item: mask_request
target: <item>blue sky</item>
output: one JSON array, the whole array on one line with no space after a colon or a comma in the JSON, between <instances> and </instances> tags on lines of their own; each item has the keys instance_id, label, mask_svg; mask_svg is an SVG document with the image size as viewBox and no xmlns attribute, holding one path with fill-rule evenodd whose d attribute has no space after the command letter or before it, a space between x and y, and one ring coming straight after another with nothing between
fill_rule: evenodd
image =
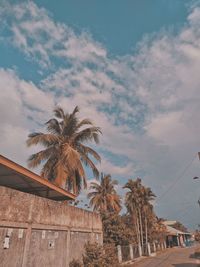
<instances>
[{"instance_id":1,"label":"blue sky","mask_svg":"<svg viewBox=\"0 0 200 267\"><path fill-rule=\"evenodd\" d=\"M80 105L82 117L91 117L95 123L102 128L103 133L100 146L96 148L102 154L102 162L98 169L110 174L119 181L118 191L123 196L122 185L130 178L142 177L144 183L152 188L158 197L155 207L159 216L182 220L189 227L196 227L200 219L197 202L200 187L191 178L199 174L200 166L197 156L184 174L182 172L200 148L199 134L200 130L199 120L200 86L199 72L200 66L200 1L168 0L97 1L59 1L59 5L54 1L34 1L3 1L0 5L0 87L0 117L2 128L0 142L0 150L2 154L25 166L28 155L35 150L26 149L25 142L28 132L35 130L40 131L44 122L48 120L55 105L59 104L69 111L76 105ZM179 176L179 180L164 197L160 198ZM87 175L92 179L91 173ZM85 198L84 192L81 197Z\"/></svg>"},{"instance_id":2,"label":"blue sky","mask_svg":"<svg viewBox=\"0 0 200 267\"><path fill-rule=\"evenodd\" d=\"M95 1L91 0L81 1L59 1L59 5L53 1L35 1L39 6L44 7L51 11L56 19L69 25L78 31L85 29L92 33L95 39L104 44L110 53L116 55L123 55L129 53L134 50L136 43L142 39L144 34L153 33L158 31L163 27L168 27L176 30L185 22L187 15L187 8L186 4L190 1L180 0L145 0L113 1L115 0L107 1Z\"/></svg>"},{"instance_id":3,"label":"blue sky","mask_svg":"<svg viewBox=\"0 0 200 267\"><path fill-rule=\"evenodd\" d=\"M65 23L73 28L76 32L80 33L84 29L93 35L94 39L106 46L108 53L114 56L119 55L125 55L134 51L139 43L146 34L153 34L164 28L175 32L185 23L188 12L188 0L148 0L150 1L142 0L126 1L126 5L123 1L80 1L59 1L59 6L56 2L43 0L41 1L33 1L41 8L45 7L57 21ZM36 74L32 71L26 71L26 63L27 62L20 62L20 56L17 52L12 50L7 46L1 48L6 50L2 55L2 65L6 67L12 65L16 61L18 66L21 63L20 70L21 68L24 74L25 70L28 78L36 79ZM35 71L37 71L38 66L35 66ZM21 1L13 1L18 3Z\"/></svg>"}]
</instances>

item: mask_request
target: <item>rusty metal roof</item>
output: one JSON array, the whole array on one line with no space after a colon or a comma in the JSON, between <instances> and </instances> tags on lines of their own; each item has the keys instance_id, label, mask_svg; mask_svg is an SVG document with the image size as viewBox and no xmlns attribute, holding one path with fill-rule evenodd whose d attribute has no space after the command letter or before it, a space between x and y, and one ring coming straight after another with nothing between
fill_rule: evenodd
<instances>
[{"instance_id":1,"label":"rusty metal roof","mask_svg":"<svg viewBox=\"0 0 200 267\"><path fill-rule=\"evenodd\" d=\"M176 235L177 237L178 234L191 235L191 233L187 232L183 232L172 227L168 225L166 225L167 231L168 234L171 235Z\"/></svg>"},{"instance_id":2,"label":"rusty metal roof","mask_svg":"<svg viewBox=\"0 0 200 267\"><path fill-rule=\"evenodd\" d=\"M64 200L74 200L76 196L72 193L67 191L64 189L59 187L47 180L25 168L16 163L1 155L0 156L0 186L3 186L15 189L24 192L36 195L50 199L59 201Z\"/></svg>"}]
</instances>

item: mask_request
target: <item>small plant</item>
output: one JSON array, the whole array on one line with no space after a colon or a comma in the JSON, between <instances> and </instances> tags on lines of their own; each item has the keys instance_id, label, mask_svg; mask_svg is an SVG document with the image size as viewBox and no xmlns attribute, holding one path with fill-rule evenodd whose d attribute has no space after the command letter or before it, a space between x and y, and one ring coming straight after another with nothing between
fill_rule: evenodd
<instances>
[{"instance_id":1,"label":"small plant","mask_svg":"<svg viewBox=\"0 0 200 267\"><path fill-rule=\"evenodd\" d=\"M83 259L84 267L113 267L113 266L117 267L119 266L117 256L116 249L114 245L112 244L104 245L104 247L99 245L96 243L87 243L85 246L85 254L83 255Z\"/></svg>"},{"instance_id":2,"label":"small plant","mask_svg":"<svg viewBox=\"0 0 200 267\"><path fill-rule=\"evenodd\" d=\"M85 246L85 254L83 255L83 259L84 267L93 267L104 266L103 251L102 247L96 243L90 243L88 242Z\"/></svg>"},{"instance_id":3,"label":"small plant","mask_svg":"<svg viewBox=\"0 0 200 267\"><path fill-rule=\"evenodd\" d=\"M195 258L200 259L200 249L196 249L194 254Z\"/></svg>"},{"instance_id":4,"label":"small plant","mask_svg":"<svg viewBox=\"0 0 200 267\"><path fill-rule=\"evenodd\" d=\"M69 267L83 267L83 264L78 260L73 259L69 264Z\"/></svg>"}]
</instances>

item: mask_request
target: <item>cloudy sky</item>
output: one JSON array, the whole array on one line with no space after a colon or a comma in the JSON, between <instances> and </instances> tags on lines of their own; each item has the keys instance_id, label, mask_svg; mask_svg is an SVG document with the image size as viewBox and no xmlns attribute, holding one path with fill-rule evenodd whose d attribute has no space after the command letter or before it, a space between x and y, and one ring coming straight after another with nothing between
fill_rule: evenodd
<instances>
[{"instance_id":1,"label":"cloudy sky","mask_svg":"<svg viewBox=\"0 0 200 267\"><path fill-rule=\"evenodd\" d=\"M155 206L158 216L181 221L191 228L197 227L200 222L200 210L197 203L200 193L200 180L194 181L192 177L200 175L200 163L196 155L200 148L200 1L186 0L120 0L100 1L94 0L76 1L68 0L50 1L46 0L24 1L6 1L0 0L0 120L1 124L0 139L0 153L24 166L32 150L26 148L25 141L31 131L41 131L45 122L52 116L52 111L55 105L60 105L67 111L71 111L77 104L81 110L81 117L89 117L102 128L103 134L100 145L96 148L102 157L101 170L110 174L119 181L118 192L123 195L122 185L130 178L141 177L145 185L150 186L157 196ZM89 179L93 178L89 172Z\"/></svg>"}]
</instances>

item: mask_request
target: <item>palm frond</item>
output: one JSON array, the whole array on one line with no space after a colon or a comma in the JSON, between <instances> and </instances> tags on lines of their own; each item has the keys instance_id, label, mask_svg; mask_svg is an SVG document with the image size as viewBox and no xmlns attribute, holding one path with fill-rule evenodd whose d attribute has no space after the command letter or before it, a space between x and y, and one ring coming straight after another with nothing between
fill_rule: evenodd
<instances>
[{"instance_id":1,"label":"palm frond","mask_svg":"<svg viewBox=\"0 0 200 267\"><path fill-rule=\"evenodd\" d=\"M84 163L85 165L90 167L96 179L99 179L99 172L95 165L92 161L87 155L81 155L81 159Z\"/></svg>"},{"instance_id":2,"label":"palm frond","mask_svg":"<svg viewBox=\"0 0 200 267\"><path fill-rule=\"evenodd\" d=\"M72 114L73 115L74 115L79 112L79 108L80 107L76 106L73 111Z\"/></svg>"},{"instance_id":3,"label":"palm frond","mask_svg":"<svg viewBox=\"0 0 200 267\"><path fill-rule=\"evenodd\" d=\"M80 179L84 180L83 181L83 184L85 188L87 187L86 178L85 172L83 166L82 167L80 156L78 152L70 146L67 144L66 143L63 147L62 163L63 165L72 177L76 177L77 181ZM79 179L77 178L78 176L79 178ZM78 183L77 186L79 186Z\"/></svg>"},{"instance_id":4,"label":"palm frond","mask_svg":"<svg viewBox=\"0 0 200 267\"><path fill-rule=\"evenodd\" d=\"M51 133L60 135L61 134L61 130L60 125L57 119L53 118L54 119L51 119L45 123L47 126L47 130Z\"/></svg>"},{"instance_id":5,"label":"palm frond","mask_svg":"<svg viewBox=\"0 0 200 267\"><path fill-rule=\"evenodd\" d=\"M52 155L46 162L43 166L41 172L41 176L51 181L55 180L56 176L56 165L58 160L56 156L54 155Z\"/></svg>"},{"instance_id":6,"label":"palm frond","mask_svg":"<svg viewBox=\"0 0 200 267\"><path fill-rule=\"evenodd\" d=\"M42 161L46 160L55 153L55 148L53 147L49 147L51 148L48 148L37 153L31 155L28 160L28 164L29 168L34 168L41 164Z\"/></svg>"},{"instance_id":7,"label":"palm frond","mask_svg":"<svg viewBox=\"0 0 200 267\"><path fill-rule=\"evenodd\" d=\"M74 142L76 143L77 142L86 142L94 140L97 143L99 143L99 137L98 139L99 134L102 134L101 129L98 127L89 127L85 129L84 129L76 134L74 138Z\"/></svg>"},{"instance_id":8,"label":"palm frond","mask_svg":"<svg viewBox=\"0 0 200 267\"><path fill-rule=\"evenodd\" d=\"M89 199L94 197L99 193L97 192L90 192L87 194L87 198L89 198Z\"/></svg>"},{"instance_id":9,"label":"palm frond","mask_svg":"<svg viewBox=\"0 0 200 267\"><path fill-rule=\"evenodd\" d=\"M64 119L66 114L64 112L62 108L58 106L54 109L54 113L55 117L57 117L59 119Z\"/></svg>"},{"instance_id":10,"label":"palm frond","mask_svg":"<svg viewBox=\"0 0 200 267\"><path fill-rule=\"evenodd\" d=\"M28 138L26 142L28 147L34 145L40 144L45 146L46 147L57 144L59 142L59 138L56 135L52 134L46 134L42 133L38 132L40 133L33 133L28 135Z\"/></svg>"},{"instance_id":11,"label":"palm frond","mask_svg":"<svg viewBox=\"0 0 200 267\"><path fill-rule=\"evenodd\" d=\"M81 120L77 125L77 129L76 127L77 130L86 125L93 125L92 121L89 119L85 119Z\"/></svg>"},{"instance_id":12,"label":"palm frond","mask_svg":"<svg viewBox=\"0 0 200 267\"><path fill-rule=\"evenodd\" d=\"M72 113L67 116L66 115L64 119L63 120L63 135L67 137L68 138L73 136L73 134L75 134L77 130L78 119L76 115L77 111L78 113L79 111L78 105L77 108L76 106Z\"/></svg>"},{"instance_id":13,"label":"palm frond","mask_svg":"<svg viewBox=\"0 0 200 267\"><path fill-rule=\"evenodd\" d=\"M97 183L93 182L91 182L90 185L90 189L97 190L95 191L100 191L102 187L102 186Z\"/></svg>"},{"instance_id":14,"label":"palm frond","mask_svg":"<svg viewBox=\"0 0 200 267\"><path fill-rule=\"evenodd\" d=\"M78 124L78 119L74 116L72 116L71 113L68 119L67 117L63 123L63 128L62 132L63 136L67 138L68 139L72 137L76 132L77 122Z\"/></svg>"},{"instance_id":15,"label":"palm frond","mask_svg":"<svg viewBox=\"0 0 200 267\"><path fill-rule=\"evenodd\" d=\"M77 149L82 156L82 152L83 153L87 155L89 154L93 156L97 161L101 162L101 158L100 156L96 151L89 147L81 144L80 143L77 145Z\"/></svg>"}]
</instances>

